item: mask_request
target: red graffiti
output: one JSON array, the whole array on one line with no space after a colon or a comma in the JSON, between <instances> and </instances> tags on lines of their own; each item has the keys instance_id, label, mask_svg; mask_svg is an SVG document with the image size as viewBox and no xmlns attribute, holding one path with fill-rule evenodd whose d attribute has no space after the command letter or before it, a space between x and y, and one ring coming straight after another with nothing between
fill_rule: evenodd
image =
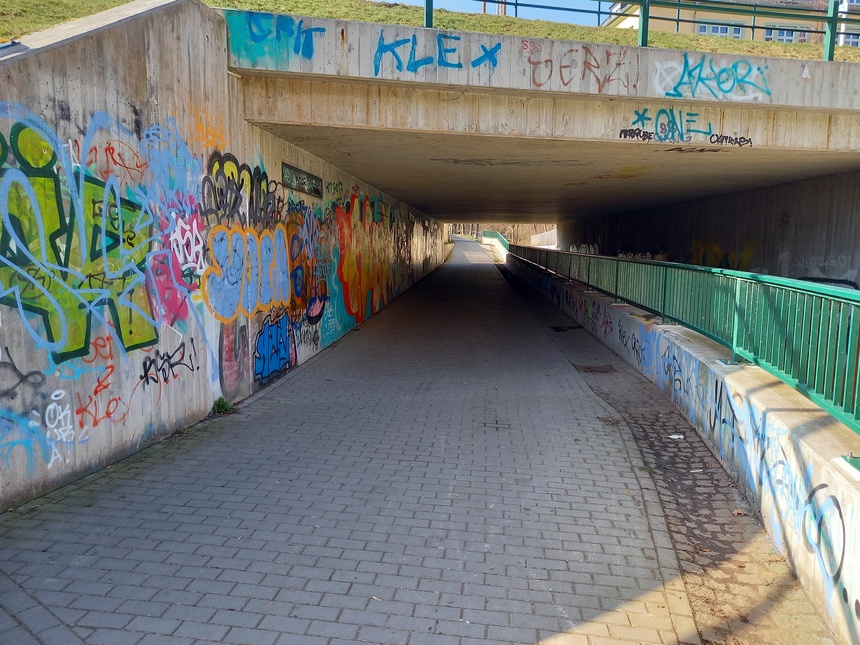
<instances>
[{"instance_id":1,"label":"red graffiti","mask_svg":"<svg viewBox=\"0 0 860 645\"><path fill-rule=\"evenodd\" d=\"M537 58L533 55L541 50L533 50L528 59L531 69L531 84L539 88L547 84L557 71L559 79L564 87L570 86L576 75L576 70L580 68L579 77L582 82L592 79L597 82L596 91L601 94L611 83L618 83L622 87L636 89L638 80L638 58L634 61L627 48L619 50L609 49L594 51L591 46L584 45L580 48L570 48L563 52L557 60Z\"/></svg>"}]
</instances>

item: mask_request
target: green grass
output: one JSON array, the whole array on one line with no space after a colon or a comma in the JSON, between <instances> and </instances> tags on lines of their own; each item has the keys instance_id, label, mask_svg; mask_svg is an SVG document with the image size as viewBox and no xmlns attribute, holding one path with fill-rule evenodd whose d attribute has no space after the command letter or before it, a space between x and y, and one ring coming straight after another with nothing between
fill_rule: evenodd
<instances>
[{"instance_id":1,"label":"green grass","mask_svg":"<svg viewBox=\"0 0 860 645\"><path fill-rule=\"evenodd\" d=\"M9 40L53 26L57 24L96 13L125 3L125 0L10 0L0 2L0 43Z\"/></svg>"},{"instance_id":2,"label":"green grass","mask_svg":"<svg viewBox=\"0 0 860 645\"><path fill-rule=\"evenodd\" d=\"M543 20L529 20L478 13L470 14L438 10L434 14L434 27L447 30L510 35L531 38L540 38L635 45L637 37L636 30L574 25ZM357 0L206 0L208 5L291 14L415 26L423 25L423 7ZM29 0L3 4L12 5L0 9L0 42L42 29L61 22L85 16L124 3L116 0ZM652 22L648 43L654 47L720 53L820 60L822 51L821 45L793 45L712 37L691 36L655 31L656 22ZM842 61L860 62L860 48L838 47L835 58ZM481 7L475 2L475 11Z\"/></svg>"},{"instance_id":3,"label":"green grass","mask_svg":"<svg viewBox=\"0 0 860 645\"><path fill-rule=\"evenodd\" d=\"M219 397L213 404L210 412L210 416L220 416L230 414L235 411L235 406L223 397Z\"/></svg>"}]
</instances>

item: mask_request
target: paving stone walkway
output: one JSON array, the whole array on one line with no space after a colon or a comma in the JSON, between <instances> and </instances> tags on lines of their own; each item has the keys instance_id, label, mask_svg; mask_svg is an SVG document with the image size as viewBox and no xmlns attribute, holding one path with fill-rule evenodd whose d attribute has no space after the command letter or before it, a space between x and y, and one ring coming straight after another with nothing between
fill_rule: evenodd
<instances>
[{"instance_id":1,"label":"paving stone walkway","mask_svg":"<svg viewBox=\"0 0 860 645\"><path fill-rule=\"evenodd\" d=\"M572 320L529 287L502 269L510 283L545 329L565 330L551 335L559 347L597 395L620 413L639 447L656 486L678 556L697 627L705 645L832 645L832 636L785 561L776 550L747 501L703 441L669 399L656 393L642 376L576 324L571 328Z\"/></svg>"},{"instance_id":2,"label":"paving stone walkway","mask_svg":"<svg viewBox=\"0 0 860 645\"><path fill-rule=\"evenodd\" d=\"M569 352L502 276L487 251L475 243L459 242L450 261L344 339L242 405L236 414L206 421L134 457L0 517L0 643L168 643L486 645L506 643L576 645L701 643L683 575L691 561L685 550L679 562L670 532L678 507L661 508L660 465L646 466L626 409L572 366ZM659 395L642 379L633 385L646 400ZM614 357L605 349L600 361L610 364Z\"/></svg>"}]
</instances>

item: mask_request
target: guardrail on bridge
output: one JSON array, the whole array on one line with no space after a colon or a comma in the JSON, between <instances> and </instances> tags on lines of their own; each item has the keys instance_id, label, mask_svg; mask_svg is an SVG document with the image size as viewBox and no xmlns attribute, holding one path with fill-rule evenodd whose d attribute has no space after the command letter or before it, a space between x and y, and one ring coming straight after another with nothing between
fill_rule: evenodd
<instances>
[{"instance_id":1,"label":"guardrail on bridge","mask_svg":"<svg viewBox=\"0 0 860 645\"><path fill-rule=\"evenodd\" d=\"M664 322L675 322L690 328L731 349L735 358L741 358L759 366L801 392L839 420L860 434L860 295L841 288L772 276L683 264L609 257L541 249L511 244L508 252L552 272L662 316Z\"/></svg>"}]
</instances>

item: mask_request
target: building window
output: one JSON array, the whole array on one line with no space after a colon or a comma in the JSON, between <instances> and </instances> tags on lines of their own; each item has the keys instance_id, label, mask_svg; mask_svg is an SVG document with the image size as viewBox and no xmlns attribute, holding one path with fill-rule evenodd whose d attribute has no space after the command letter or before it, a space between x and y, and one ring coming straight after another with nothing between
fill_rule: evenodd
<instances>
[{"instance_id":1,"label":"building window","mask_svg":"<svg viewBox=\"0 0 860 645\"><path fill-rule=\"evenodd\" d=\"M860 47L860 33L847 33L843 35L843 40L842 44L845 46L856 47Z\"/></svg>"},{"instance_id":2,"label":"building window","mask_svg":"<svg viewBox=\"0 0 860 645\"><path fill-rule=\"evenodd\" d=\"M807 43L807 32L790 29L783 29L774 27L764 29L764 40L767 42L794 43Z\"/></svg>"},{"instance_id":3,"label":"building window","mask_svg":"<svg viewBox=\"0 0 860 645\"><path fill-rule=\"evenodd\" d=\"M739 26L727 25L722 25L700 24L698 27L698 34L701 36L710 36L727 37L735 39L741 39L742 37L743 28Z\"/></svg>"}]
</instances>

